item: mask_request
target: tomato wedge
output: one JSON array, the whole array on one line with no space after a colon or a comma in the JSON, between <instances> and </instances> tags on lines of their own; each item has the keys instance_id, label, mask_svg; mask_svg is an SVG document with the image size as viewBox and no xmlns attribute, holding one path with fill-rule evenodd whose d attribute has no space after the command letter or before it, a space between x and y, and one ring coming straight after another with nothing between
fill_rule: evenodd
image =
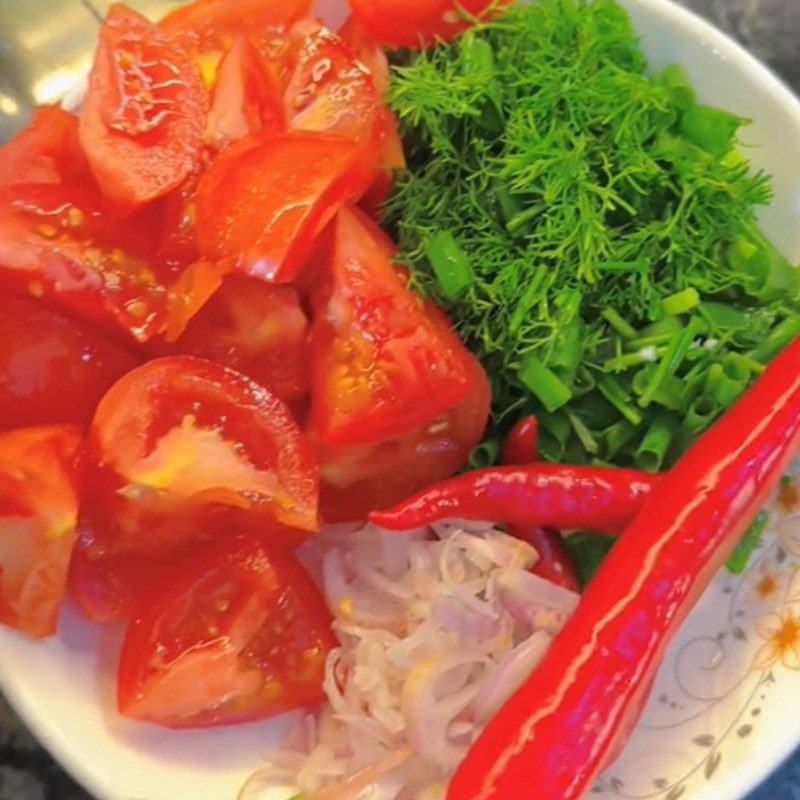
<instances>
[{"instance_id":1,"label":"tomato wedge","mask_svg":"<svg viewBox=\"0 0 800 800\"><path fill-rule=\"evenodd\" d=\"M233 536L207 546L187 560L178 563L129 628L123 646L118 675L118 708L123 715L173 728L220 726L264 718L321 702L324 698L322 686L326 656L337 645L331 629L332 617L310 577L290 556L272 551L257 537Z\"/></svg>"},{"instance_id":2,"label":"tomato wedge","mask_svg":"<svg viewBox=\"0 0 800 800\"><path fill-rule=\"evenodd\" d=\"M465 0L370 0L348 0L354 18L362 28L380 44L393 48L408 47L412 48L434 43L437 39L448 41L472 24L463 12L472 17L478 17L489 9L493 10L510 0Z\"/></svg>"},{"instance_id":3,"label":"tomato wedge","mask_svg":"<svg viewBox=\"0 0 800 800\"><path fill-rule=\"evenodd\" d=\"M164 585L171 568L168 563L133 557L110 557L93 560L79 543L72 555L68 578L68 585L71 596L87 619L95 623L129 622L141 606L144 599Z\"/></svg>"},{"instance_id":4,"label":"tomato wedge","mask_svg":"<svg viewBox=\"0 0 800 800\"><path fill-rule=\"evenodd\" d=\"M0 294L0 427L6 429L44 424L73 423L88 425L103 394L116 380L139 364L142 360L132 352L113 344L84 325L55 314L32 301Z\"/></svg>"},{"instance_id":5,"label":"tomato wedge","mask_svg":"<svg viewBox=\"0 0 800 800\"><path fill-rule=\"evenodd\" d=\"M177 186L197 167L203 137L207 101L206 92L196 65L178 41L142 16L117 3L110 8L101 28L98 47L81 113L80 142L104 194L124 207L136 208L164 194Z\"/></svg>"},{"instance_id":6,"label":"tomato wedge","mask_svg":"<svg viewBox=\"0 0 800 800\"><path fill-rule=\"evenodd\" d=\"M290 49L291 72L284 95L286 121L291 129L333 134L359 142L381 141L384 132L381 127L383 107L371 74L341 38L316 22L308 20L295 25L290 34L293 45Z\"/></svg>"},{"instance_id":7,"label":"tomato wedge","mask_svg":"<svg viewBox=\"0 0 800 800\"><path fill-rule=\"evenodd\" d=\"M21 429L0 434L0 623L11 626L37 638L55 634L57 619L66 585L68 567L75 538L78 507L78 480L81 437L79 429L70 425Z\"/></svg>"},{"instance_id":8,"label":"tomato wedge","mask_svg":"<svg viewBox=\"0 0 800 800\"><path fill-rule=\"evenodd\" d=\"M295 289L288 286L275 286L250 278L235 275L227 278L222 286L189 323L183 335L173 344L166 348L168 352L193 355L227 366L244 374L282 400L292 402L306 395L309 390L307 340L308 322Z\"/></svg>"},{"instance_id":9,"label":"tomato wedge","mask_svg":"<svg viewBox=\"0 0 800 800\"><path fill-rule=\"evenodd\" d=\"M359 61L369 72L376 90L380 97L384 96L389 87L390 69L388 58L383 48L361 26L354 17L350 15L337 34L351 50Z\"/></svg>"},{"instance_id":10,"label":"tomato wedge","mask_svg":"<svg viewBox=\"0 0 800 800\"><path fill-rule=\"evenodd\" d=\"M206 143L219 148L261 131L277 133L285 127L283 100L270 73L270 65L250 38L240 35L235 38L231 46L222 59L217 70L205 135Z\"/></svg>"},{"instance_id":11,"label":"tomato wedge","mask_svg":"<svg viewBox=\"0 0 800 800\"><path fill-rule=\"evenodd\" d=\"M0 148L0 187L18 184L53 184L85 180L91 173L78 141L78 118L56 106L44 106L36 110L29 125L8 142Z\"/></svg>"},{"instance_id":12,"label":"tomato wedge","mask_svg":"<svg viewBox=\"0 0 800 800\"><path fill-rule=\"evenodd\" d=\"M433 419L419 428L382 442L351 447L318 447L321 479L320 509L325 523L363 521L371 510L390 506L430 485L453 475L465 465L470 453L483 437L490 411L491 394L487 375L477 360L464 350L465 362L473 377L475 385L468 395L452 410ZM457 338L447 320L443 319L442 335Z\"/></svg>"},{"instance_id":13,"label":"tomato wedge","mask_svg":"<svg viewBox=\"0 0 800 800\"><path fill-rule=\"evenodd\" d=\"M93 560L123 554L166 559L193 541L226 533L235 525L266 531L287 547L295 546L318 528L318 472L313 453L284 403L243 375L207 361L186 356L158 358L134 370L117 382L101 401L90 430L87 492L81 515L82 543Z\"/></svg>"},{"instance_id":14,"label":"tomato wedge","mask_svg":"<svg viewBox=\"0 0 800 800\"><path fill-rule=\"evenodd\" d=\"M384 244L372 234L374 224L355 208L344 208L336 219L330 258L314 297L316 313L312 327L312 398L309 428L318 441L329 447L375 443L401 435L421 426L456 407L473 389L476 383L464 357L465 349L455 338L445 337L425 312L422 300L405 288L393 268Z\"/></svg>"},{"instance_id":15,"label":"tomato wedge","mask_svg":"<svg viewBox=\"0 0 800 800\"><path fill-rule=\"evenodd\" d=\"M212 260L236 258L238 269L248 275L275 283L292 282L302 269L317 236L345 202L359 198L369 183L374 171L374 158L368 147L337 137L301 132L247 139L230 147L217 158L200 181L197 202L197 226L201 255Z\"/></svg>"},{"instance_id":16,"label":"tomato wedge","mask_svg":"<svg viewBox=\"0 0 800 800\"><path fill-rule=\"evenodd\" d=\"M80 317L117 337L145 341L164 326L166 311L166 287L147 260L136 256L116 244L119 225L106 214L95 192L83 186L65 185L21 185L0 190L0 288L13 293L34 297L64 314Z\"/></svg>"}]
</instances>

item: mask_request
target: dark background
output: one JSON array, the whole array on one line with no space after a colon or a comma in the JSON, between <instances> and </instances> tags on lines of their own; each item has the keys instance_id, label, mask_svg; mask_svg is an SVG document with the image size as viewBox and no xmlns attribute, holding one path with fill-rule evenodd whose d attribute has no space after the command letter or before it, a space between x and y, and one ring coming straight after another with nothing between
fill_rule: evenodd
<instances>
[{"instance_id":1,"label":"dark background","mask_svg":"<svg viewBox=\"0 0 800 800\"><path fill-rule=\"evenodd\" d=\"M683 4L712 20L766 62L800 93L800 0L681 0ZM0 697L0 800L92 800L89 796L75 785L52 761L23 727ZM47 51L46 58L58 64L73 57L82 44L68 34L59 34L58 27L68 31L66 16L91 23L91 0L58 3L57 20L37 19L37 5L40 12L44 0L0 0L0 91L18 97L25 92L25 72L30 69L33 80L41 60L21 67L15 61L16 55L9 29L23 17L35 28L53 23L55 42ZM800 752L763 787L747 800L800 800ZM0 139L19 124L24 114L24 102L17 112L0 108Z\"/></svg>"}]
</instances>

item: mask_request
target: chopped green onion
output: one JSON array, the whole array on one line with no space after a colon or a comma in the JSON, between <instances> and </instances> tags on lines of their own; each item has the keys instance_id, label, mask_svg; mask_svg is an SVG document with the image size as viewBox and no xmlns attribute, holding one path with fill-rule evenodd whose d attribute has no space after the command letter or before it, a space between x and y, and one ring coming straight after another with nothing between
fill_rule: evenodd
<instances>
[{"instance_id":1,"label":"chopped green onion","mask_svg":"<svg viewBox=\"0 0 800 800\"><path fill-rule=\"evenodd\" d=\"M609 458L615 458L624 447L635 438L638 429L626 421L622 420L608 427L604 433L605 444L608 452Z\"/></svg>"},{"instance_id":2,"label":"chopped green onion","mask_svg":"<svg viewBox=\"0 0 800 800\"><path fill-rule=\"evenodd\" d=\"M708 323L711 330L719 333L742 330L747 330L750 323L750 315L746 312L726 304L703 301L699 307L699 312Z\"/></svg>"},{"instance_id":3,"label":"chopped green onion","mask_svg":"<svg viewBox=\"0 0 800 800\"><path fill-rule=\"evenodd\" d=\"M653 400L654 395L663 382L668 376L673 375L685 357L700 329L699 321L693 317L687 326L682 332L675 336L667 347L648 385L637 402L641 408L647 408Z\"/></svg>"},{"instance_id":4,"label":"chopped green onion","mask_svg":"<svg viewBox=\"0 0 800 800\"><path fill-rule=\"evenodd\" d=\"M571 438L572 429L569 421L563 413L543 414L538 416L539 430L539 451L544 458L551 461L558 461L562 459L567 441Z\"/></svg>"},{"instance_id":5,"label":"chopped green onion","mask_svg":"<svg viewBox=\"0 0 800 800\"><path fill-rule=\"evenodd\" d=\"M491 438L483 441L474 448L470 453L468 462L471 469L483 469L493 465L497 462L501 449L499 439Z\"/></svg>"},{"instance_id":6,"label":"chopped green onion","mask_svg":"<svg viewBox=\"0 0 800 800\"><path fill-rule=\"evenodd\" d=\"M664 298L662 301L662 306L665 312L672 316L678 316L694 309L700 304L700 297L696 289L689 288L682 291Z\"/></svg>"},{"instance_id":7,"label":"chopped green onion","mask_svg":"<svg viewBox=\"0 0 800 800\"><path fill-rule=\"evenodd\" d=\"M535 356L529 355L525 359L518 373L519 379L528 390L537 397L548 411L553 412L569 402L573 395L571 391L552 370L547 367Z\"/></svg>"},{"instance_id":8,"label":"chopped green onion","mask_svg":"<svg viewBox=\"0 0 800 800\"><path fill-rule=\"evenodd\" d=\"M669 449L672 444L678 426L675 418L668 414L663 413L658 415L649 428L635 454L636 465L647 472L656 472L660 470L666 458Z\"/></svg>"},{"instance_id":9,"label":"chopped green onion","mask_svg":"<svg viewBox=\"0 0 800 800\"><path fill-rule=\"evenodd\" d=\"M603 395L631 424L636 426L641 424L643 417L637 408L630 402L628 394L622 387L613 377L606 375L600 375L597 379L597 387Z\"/></svg>"},{"instance_id":10,"label":"chopped green onion","mask_svg":"<svg viewBox=\"0 0 800 800\"><path fill-rule=\"evenodd\" d=\"M788 345L796 335L800 334L800 313L786 319L773 329L767 338L750 353L751 358L763 364L768 362Z\"/></svg>"},{"instance_id":11,"label":"chopped green onion","mask_svg":"<svg viewBox=\"0 0 800 800\"><path fill-rule=\"evenodd\" d=\"M595 454L600 450L596 439L583 420L575 413L568 411L567 416L584 450L591 455Z\"/></svg>"},{"instance_id":12,"label":"chopped green onion","mask_svg":"<svg viewBox=\"0 0 800 800\"><path fill-rule=\"evenodd\" d=\"M633 339L636 335L636 331L617 311L612 308L606 308L601 313L602 317L606 320L611 327L625 339Z\"/></svg>"},{"instance_id":13,"label":"chopped green onion","mask_svg":"<svg viewBox=\"0 0 800 800\"><path fill-rule=\"evenodd\" d=\"M447 231L441 231L427 241L425 249L427 257L443 293L450 299L459 298L474 282L474 275L468 257L458 244L451 233Z\"/></svg>"},{"instance_id":14,"label":"chopped green onion","mask_svg":"<svg viewBox=\"0 0 800 800\"><path fill-rule=\"evenodd\" d=\"M723 364L712 364L709 369L706 378L706 390L713 396L717 403L724 407L730 406L742 393L747 385L747 380L743 381L726 373Z\"/></svg>"},{"instance_id":15,"label":"chopped green onion","mask_svg":"<svg viewBox=\"0 0 800 800\"><path fill-rule=\"evenodd\" d=\"M680 126L681 132L687 140L711 154L720 157L724 156L732 150L734 146L736 133L748 120L723 110L701 105L697 105L686 110L683 114Z\"/></svg>"},{"instance_id":16,"label":"chopped green onion","mask_svg":"<svg viewBox=\"0 0 800 800\"><path fill-rule=\"evenodd\" d=\"M710 397L702 395L693 402L688 409L684 419L684 424L688 432L692 435L697 435L705 431L723 410L718 404L714 403Z\"/></svg>"},{"instance_id":17,"label":"chopped green onion","mask_svg":"<svg viewBox=\"0 0 800 800\"><path fill-rule=\"evenodd\" d=\"M769 520L769 515L766 511L762 511L751 524L734 551L726 563L727 570L735 575L743 574L752 555L761 541Z\"/></svg>"}]
</instances>

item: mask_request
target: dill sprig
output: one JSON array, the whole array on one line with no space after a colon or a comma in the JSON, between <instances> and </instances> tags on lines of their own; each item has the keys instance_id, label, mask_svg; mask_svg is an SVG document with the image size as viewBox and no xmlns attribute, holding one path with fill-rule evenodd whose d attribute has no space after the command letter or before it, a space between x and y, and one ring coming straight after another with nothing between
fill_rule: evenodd
<instances>
[{"instance_id":1,"label":"dill sprig","mask_svg":"<svg viewBox=\"0 0 800 800\"><path fill-rule=\"evenodd\" d=\"M385 212L399 237L401 258L411 269L415 286L443 306L488 370L494 388L494 437L524 413L540 415L543 455L555 460L639 465L653 470L667 465L734 400L767 361L799 330L800 284L798 273L759 232L754 210L772 199L768 177L751 169L736 147L736 134L746 119L699 104L682 70L675 66L651 75L627 14L613 0L541 0L514 6L493 21L479 26L451 44L409 55L395 69L388 100L400 119L410 166L399 182Z\"/></svg>"}]
</instances>

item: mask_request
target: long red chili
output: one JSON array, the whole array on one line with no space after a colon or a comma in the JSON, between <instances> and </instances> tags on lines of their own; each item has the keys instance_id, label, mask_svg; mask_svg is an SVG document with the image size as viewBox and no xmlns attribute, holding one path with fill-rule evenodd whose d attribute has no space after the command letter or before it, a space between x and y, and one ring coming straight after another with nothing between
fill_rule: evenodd
<instances>
[{"instance_id":1,"label":"long red chili","mask_svg":"<svg viewBox=\"0 0 800 800\"><path fill-rule=\"evenodd\" d=\"M631 470L557 465L540 463L523 466L496 467L463 474L422 492L390 510L371 514L369 519L377 525L392 530L403 530L423 527L437 521L450 518L477 520L492 520L513 524L555 528L559 530L577 529L609 534L619 534L639 511L662 477Z\"/></svg>"},{"instance_id":2,"label":"long red chili","mask_svg":"<svg viewBox=\"0 0 800 800\"><path fill-rule=\"evenodd\" d=\"M580 798L609 759L614 757L634 726L670 638L736 544L800 446L800 336L769 367L745 395L717 424L696 442L662 482L644 508L621 537L588 588L579 607L530 678L492 720L465 759L449 786L448 800L568 800Z\"/></svg>"}]
</instances>

